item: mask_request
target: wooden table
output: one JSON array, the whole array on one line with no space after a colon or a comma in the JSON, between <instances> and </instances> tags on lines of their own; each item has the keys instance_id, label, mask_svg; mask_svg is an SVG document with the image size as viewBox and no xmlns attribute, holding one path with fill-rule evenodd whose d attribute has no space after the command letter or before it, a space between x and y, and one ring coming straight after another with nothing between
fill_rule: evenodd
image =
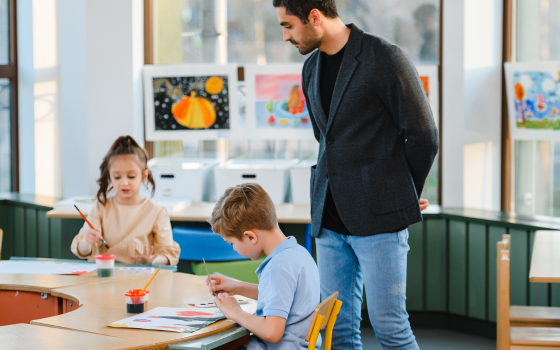
<instances>
[{"instance_id":1,"label":"wooden table","mask_svg":"<svg viewBox=\"0 0 560 350\"><path fill-rule=\"evenodd\" d=\"M234 327L235 323L229 320L222 320L193 333L181 333L107 327L111 323L129 317L126 311L124 293L131 289L140 288L148 281L147 276L123 280L117 280L89 285L80 285L55 289L51 292L53 296L79 301L81 307L77 310L57 316L32 321L32 324L37 325L54 327L122 338L139 340L144 342L146 348L163 348L169 344L195 339L221 332ZM209 298L205 277L178 273L158 275L150 286L149 310L156 307L184 307L188 304ZM253 313L256 311L256 303L241 305L245 311Z\"/></svg>"},{"instance_id":2,"label":"wooden table","mask_svg":"<svg viewBox=\"0 0 560 350\"><path fill-rule=\"evenodd\" d=\"M306 224L311 222L310 209L310 205L302 205L283 204L279 205L276 205L277 218L279 223L293 223ZM178 212L171 214L170 217L171 221L201 222L205 222L209 219L215 203L201 203L197 204L194 204ZM77 219L81 218L76 211L58 211L52 210L46 213L48 218L56 218Z\"/></svg>"},{"instance_id":3,"label":"wooden table","mask_svg":"<svg viewBox=\"0 0 560 350\"><path fill-rule=\"evenodd\" d=\"M536 231L535 233L529 278L529 282L544 283L560 283L560 231L541 230L543 231Z\"/></svg>"},{"instance_id":4,"label":"wooden table","mask_svg":"<svg viewBox=\"0 0 560 350\"><path fill-rule=\"evenodd\" d=\"M0 327L0 342L2 349L19 350L41 349L42 350L73 350L77 349L86 350L124 349L128 350L137 349L143 349L145 345L143 341L132 339L125 339L105 336L82 332L78 332L56 328L44 327L26 324L17 324Z\"/></svg>"},{"instance_id":5,"label":"wooden table","mask_svg":"<svg viewBox=\"0 0 560 350\"><path fill-rule=\"evenodd\" d=\"M52 292L54 288L67 286L84 285L90 286L94 284L101 284L117 280L139 278L147 279L153 274L128 274L118 271L111 277L98 278L96 270L83 275L58 275L12 274L0 274L0 303L1 307L0 318L0 326L22 323L28 323L35 319L50 317L78 309L79 305L78 298L74 297L56 297ZM173 274L168 270L161 270L159 274Z\"/></svg>"}]
</instances>

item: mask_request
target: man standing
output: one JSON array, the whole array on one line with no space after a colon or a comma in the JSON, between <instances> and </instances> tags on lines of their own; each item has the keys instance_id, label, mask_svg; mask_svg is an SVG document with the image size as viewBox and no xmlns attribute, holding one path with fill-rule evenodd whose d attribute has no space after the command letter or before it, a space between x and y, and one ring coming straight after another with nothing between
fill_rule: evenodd
<instances>
[{"instance_id":1,"label":"man standing","mask_svg":"<svg viewBox=\"0 0 560 350\"><path fill-rule=\"evenodd\" d=\"M377 337L384 349L418 349L406 312L406 270L408 246L408 226L422 220L421 210L427 206L427 200L418 200L439 146L437 129L416 69L406 54L397 46L381 38L365 33L353 24L346 26L338 17L335 0L273 0L285 41L289 41L304 55L318 49L305 62L302 74L302 85L316 138L320 144L317 165L311 169L311 202L312 234L316 239L322 298L337 290L343 303L333 334L333 349L361 349L360 326L363 285L366 289L369 316Z\"/></svg>"}]
</instances>

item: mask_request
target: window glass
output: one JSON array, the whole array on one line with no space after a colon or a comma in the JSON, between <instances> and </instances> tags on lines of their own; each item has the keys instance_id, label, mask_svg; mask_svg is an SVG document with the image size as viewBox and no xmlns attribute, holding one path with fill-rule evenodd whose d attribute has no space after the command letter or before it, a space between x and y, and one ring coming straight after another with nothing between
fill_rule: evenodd
<instances>
[{"instance_id":1,"label":"window glass","mask_svg":"<svg viewBox=\"0 0 560 350\"><path fill-rule=\"evenodd\" d=\"M0 78L0 192L7 192L11 191L11 120L10 97L10 81L4 78Z\"/></svg>"}]
</instances>

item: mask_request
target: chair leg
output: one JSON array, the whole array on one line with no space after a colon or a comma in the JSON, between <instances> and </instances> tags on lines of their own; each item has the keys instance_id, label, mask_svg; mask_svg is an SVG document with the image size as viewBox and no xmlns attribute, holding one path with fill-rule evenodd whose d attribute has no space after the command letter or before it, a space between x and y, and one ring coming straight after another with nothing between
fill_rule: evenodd
<instances>
[{"instance_id":1,"label":"chair leg","mask_svg":"<svg viewBox=\"0 0 560 350\"><path fill-rule=\"evenodd\" d=\"M326 329L325 336L324 350L330 350L331 348L332 336L333 329L339 312L341 307L342 303L340 300L336 300L330 315L329 318Z\"/></svg>"},{"instance_id":2,"label":"chair leg","mask_svg":"<svg viewBox=\"0 0 560 350\"><path fill-rule=\"evenodd\" d=\"M308 350L315 350L316 344L320 330L324 320L324 316L320 315L318 315L311 335L308 347Z\"/></svg>"}]
</instances>

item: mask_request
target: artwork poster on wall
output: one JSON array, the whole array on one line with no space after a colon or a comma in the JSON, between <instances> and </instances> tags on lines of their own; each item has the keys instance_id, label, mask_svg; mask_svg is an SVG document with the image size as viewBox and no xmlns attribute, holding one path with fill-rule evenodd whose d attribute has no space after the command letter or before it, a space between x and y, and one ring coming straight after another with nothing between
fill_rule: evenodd
<instances>
[{"instance_id":1,"label":"artwork poster on wall","mask_svg":"<svg viewBox=\"0 0 560 350\"><path fill-rule=\"evenodd\" d=\"M198 65L144 65L144 80L145 132L147 141L170 140L207 140L235 137L237 129L237 65L228 65L196 64Z\"/></svg>"},{"instance_id":2,"label":"artwork poster on wall","mask_svg":"<svg viewBox=\"0 0 560 350\"><path fill-rule=\"evenodd\" d=\"M511 138L515 140L560 140L560 62L540 62L536 63L506 63L505 68L508 109Z\"/></svg>"},{"instance_id":3,"label":"artwork poster on wall","mask_svg":"<svg viewBox=\"0 0 560 350\"><path fill-rule=\"evenodd\" d=\"M247 95L246 102L246 113L247 137L253 139L278 139L282 140L293 139L314 139L311 121L301 83L302 64L272 64L262 65L250 64L245 66L245 78Z\"/></svg>"}]
</instances>

